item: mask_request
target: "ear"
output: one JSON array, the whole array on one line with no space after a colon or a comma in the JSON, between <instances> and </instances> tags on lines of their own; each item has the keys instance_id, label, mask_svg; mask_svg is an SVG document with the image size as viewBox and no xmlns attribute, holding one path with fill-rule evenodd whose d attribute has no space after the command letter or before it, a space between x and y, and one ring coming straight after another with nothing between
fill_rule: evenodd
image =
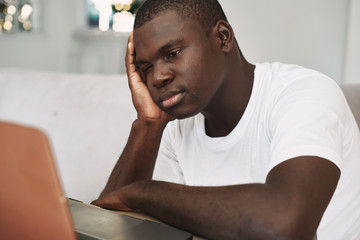
<instances>
[{"instance_id":1,"label":"ear","mask_svg":"<svg viewBox=\"0 0 360 240\"><path fill-rule=\"evenodd\" d=\"M221 47L222 51L227 52L231 52L229 51L233 48L235 41L234 33L232 28L229 23L223 20L219 20L215 26L214 28L215 34L216 37L220 47Z\"/></svg>"}]
</instances>

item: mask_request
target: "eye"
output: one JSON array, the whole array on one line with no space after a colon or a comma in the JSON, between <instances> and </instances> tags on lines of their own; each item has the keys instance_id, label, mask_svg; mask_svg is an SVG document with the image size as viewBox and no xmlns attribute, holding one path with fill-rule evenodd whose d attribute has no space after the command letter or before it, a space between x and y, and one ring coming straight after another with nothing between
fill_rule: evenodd
<instances>
[{"instance_id":1,"label":"eye","mask_svg":"<svg viewBox=\"0 0 360 240\"><path fill-rule=\"evenodd\" d=\"M140 68L142 72L146 73L147 72L151 69L151 65L147 65L145 66L141 68Z\"/></svg>"},{"instance_id":2,"label":"eye","mask_svg":"<svg viewBox=\"0 0 360 240\"><path fill-rule=\"evenodd\" d=\"M178 56L180 54L181 50L182 49L177 49L179 50L172 51L167 55L167 59L171 59Z\"/></svg>"}]
</instances>

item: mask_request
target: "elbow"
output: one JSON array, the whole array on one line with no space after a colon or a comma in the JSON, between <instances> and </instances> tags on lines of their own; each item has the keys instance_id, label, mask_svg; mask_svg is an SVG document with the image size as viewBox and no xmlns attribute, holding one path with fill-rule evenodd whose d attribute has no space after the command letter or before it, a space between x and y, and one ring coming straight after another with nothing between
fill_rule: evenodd
<instances>
[{"instance_id":1,"label":"elbow","mask_svg":"<svg viewBox=\"0 0 360 240\"><path fill-rule=\"evenodd\" d=\"M251 220L247 228L240 227L237 229L237 233L235 239L246 239L269 240L311 240L315 239L317 227L318 226L305 221L302 217L292 215L287 213L280 217L281 214L277 214L277 216L266 220L267 221L259 221Z\"/></svg>"},{"instance_id":2,"label":"elbow","mask_svg":"<svg viewBox=\"0 0 360 240\"><path fill-rule=\"evenodd\" d=\"M298 222L295 221L290 223L282 224L283 225L280 229L275 229L272 233L273 238L270 239L287 240L313 240L316 235L317 226L313 227L312 225L305 222L298 221Z\"/></svg>"},{"instance_id":3,"label":"elbow","mask_svg":"<svg viewBox=\"0 0 360 240\"><path fill-rule=\"evenodd\" d=\"M276 224L269 227L271 227L270 231L274 237L270 239L293 240L312 240L316 239L316 233L320 220L318 222L317 218L307 216L306 211L302 211L298 209L294 208L293 211L287 211L274 223Z\"/></svg>"},{"instance_id":4,"label":"elbow","mask_svg":"<svg viewBox=\"0 0 360 240\"><path fill-rule=\"evenodd\" d=\"M310 232L306 229L301 229L297 227L294 229L287 229L275 232L271 235L271 238L267 238L267 239L288 240L312 240L317 238L315 238L316 234L316 231L312 233L308 233ZM305 225L304 228L306 228Z\"/></svg>"},{"instance_id":5,"label":"elbow","mask_svg":"<svg viewBox=\"0 0 360 240\"><path fill-rule=\"evenodd\" d=\"M306 234L306 230L304 231L296 227L287 226L286 228L280 229L272 228L267 230L262 239L273 240L313 240L313 236Z\"/></svg>"}]
</instances>

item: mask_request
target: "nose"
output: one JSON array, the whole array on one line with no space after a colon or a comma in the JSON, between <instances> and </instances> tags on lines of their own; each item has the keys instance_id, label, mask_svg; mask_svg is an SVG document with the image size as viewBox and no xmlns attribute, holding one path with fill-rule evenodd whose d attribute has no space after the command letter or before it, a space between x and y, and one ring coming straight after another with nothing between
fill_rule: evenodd
<instances>
[{"instance_id":1,"label":"nose","mask_svg":"<svg viewBox=\"0 0 360 240\"><path fill-rule=\"evenodd\" d=\"M169 69L165 66L154 66L152 80L153 78L152 86L158 88L162 88L173 80L174 76L171 70Z\"/></svg>"}]
</instances>

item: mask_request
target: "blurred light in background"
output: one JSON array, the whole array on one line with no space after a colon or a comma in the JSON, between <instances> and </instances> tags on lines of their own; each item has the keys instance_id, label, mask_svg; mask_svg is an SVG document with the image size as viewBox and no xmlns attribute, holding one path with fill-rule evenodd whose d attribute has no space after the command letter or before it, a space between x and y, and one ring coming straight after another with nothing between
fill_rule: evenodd
<instances>
[{"instance_id":1,"label":"blurred light in background","mask_svg":"<svg viewBox=\"0 0 360 240\"><path fill-rule=\"evenodd\" d=\"M118 12L114 14L113 19L113 23L112 27L113 31L118 32L128 32L132 31L132 29L134 21L134 17L131 13L126 11L121 11L123 12Z\"/></svg>"},{"instance_id":2,"label":"blurred light in background","mask_svg":"<svg viewBox=\"0 0 360 240\"><path fill-rule=\"evenodd\" d=\"M7 9L7 13L10 15L14 15L16 12L16 7L14 5L10 5Z\"/></svg>"},{"instance_id":3,"label":"blurred light in background","mask_svg":"<svg viewBox=\"0 0 360 240\"><path fill-rule=\"evenodd\" d=\"M131 31L133 26L134 20L134 15L138 9L145 0L88 0L87 8L88 16L88 22L90 27L96 27L103 31L107 31L111 29L116 32L127 32Z\"/></svg>"},{"instance_id":4,"label":"blurred light in background","mask_svg":"<svg viewBox=\"0 0 360 240\"><path fill-rule=\"evenodd\" d=\"M33 2L30 0L0 0L0 33L28 32L33 29Z\"/></svg>"},{"instance_id":5,"label":"blurred light in background","mask_svg":"<svg viewBox=\"0 0 360 240\"><path fill-rule=\"evenodd\" d=\"M12 29L13 25L11 21L6 20L3 25L4 30L9 31Z\"/></svg>"}]
</instances>

